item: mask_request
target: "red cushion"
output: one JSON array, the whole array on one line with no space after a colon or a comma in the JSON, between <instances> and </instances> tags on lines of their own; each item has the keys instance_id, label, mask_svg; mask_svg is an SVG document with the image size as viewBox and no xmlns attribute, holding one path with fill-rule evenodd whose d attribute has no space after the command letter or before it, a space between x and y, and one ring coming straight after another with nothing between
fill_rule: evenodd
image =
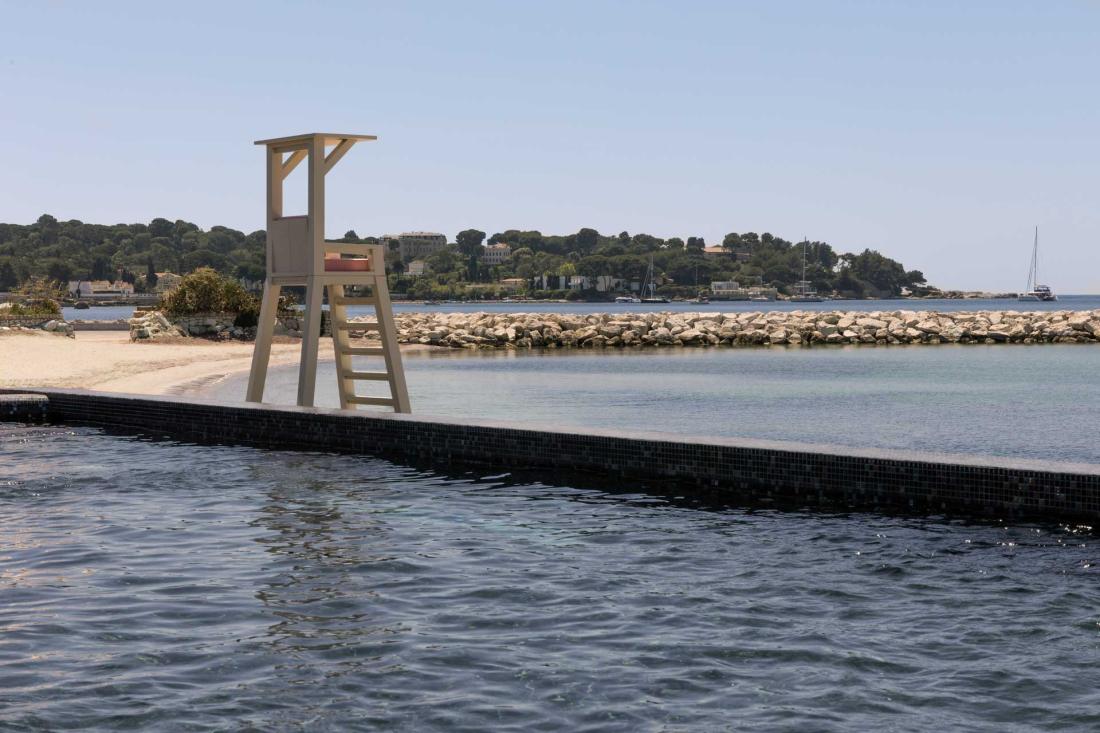
<instances>
[{"instance_id":1,"label":"red cushion","mask_svg":"<svg viewBox=\"0 0 1100 733\"><path fill-rule=\"evenodd\" d=\"M337 255L328 254L325 258L325 271L336 272L371 271L370 262L369 258L342 259Z\"/></svg>"}]
</instances>

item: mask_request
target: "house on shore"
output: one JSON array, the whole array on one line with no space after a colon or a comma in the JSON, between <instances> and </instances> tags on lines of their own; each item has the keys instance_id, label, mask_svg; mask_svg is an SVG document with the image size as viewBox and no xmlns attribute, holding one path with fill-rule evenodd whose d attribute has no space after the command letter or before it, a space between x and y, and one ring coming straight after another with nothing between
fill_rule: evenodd
<instances>
[{"instance_id":1,"label":"house on shore","mask_svg":"<svg viewBox=\"0 0 1100 733\"><path fill-rule=\"evenodd\" d=\"M68 292L75 298L104 298L133 296L135 291L133 284L120 280L113 281L101 280L77 280L68 282Z\"/></svg>"}]
</instances>

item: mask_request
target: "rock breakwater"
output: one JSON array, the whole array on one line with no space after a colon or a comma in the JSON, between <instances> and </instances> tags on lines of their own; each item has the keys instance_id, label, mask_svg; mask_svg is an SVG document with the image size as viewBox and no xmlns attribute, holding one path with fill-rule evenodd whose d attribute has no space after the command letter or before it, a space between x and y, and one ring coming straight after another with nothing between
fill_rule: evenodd
<instances>
[{"instance_id":1,"label":"rock breakwater","mask_svg":"<svg viewBox=\"0 0 1100 733\"><path fill-rule=\"evenodd\" d=\"M395 315L400 342L459 348L584 348L758 346L850 344L882 345L963 343L1083 343L1100 341L1100 311L1019 312L1015 311L940 312L902 310L867 312L837 311L810 311L726 313L716 312L677 313L665 312L606 314L490 313L403 313Z\"/></svg>"}]
</instances>

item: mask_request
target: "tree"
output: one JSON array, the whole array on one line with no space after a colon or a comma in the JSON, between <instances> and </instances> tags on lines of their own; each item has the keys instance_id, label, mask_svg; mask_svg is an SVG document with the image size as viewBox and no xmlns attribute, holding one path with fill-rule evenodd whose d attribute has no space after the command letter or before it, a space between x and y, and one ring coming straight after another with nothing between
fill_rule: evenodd
<instances>
[{"instance_id":1,"label":"tree","mask_svg":"<svg viewBox=\"0 0 1100 733\"><path fill-rule=\"evenodd\" d=\"M157 286L158 278L153 261L150 257L147 262L147 266L145 282L146 289L150 291Z\"/></svg>"},{"instance_id":2,"label":"tree","mask_svg":"<svg viewBox=\"0 0 1100 733\"><path fill-rule=\"evenodd\" d=\"M95 280L104 280L109 277L111 269L110 261L105 257L99 256L93 261L90 273L90 279Z\"/></svg>"},{"instance_id":3,"label":"tree","mask_svg":"<svg viewBox=\"0 0 1100 733\"><path fill-rule=\"evenodd\" d=\"M55 260L48 265L47 276L48 280L66 285L71 278L71 267L66 263L59 260Z\"/></svg>"},{"instance_id":4,"label":"tree","mask_svg":"<svg viewBox=\"0 0 1100 733\"><path fill-rule=\"evenodd\" d=\"M589 254L594 251L598 242L600 236L597 230L589 228L581 228L576 235L576 244L578 251L584 254Z\"/></svg>"},{"instance_id":5,"label":"tree","mask_svg":"<svg viewBox=\"0 0 1100 733\"><path fill-rule=\"evenodd\" d=\"M468 229L460 232L456 235L456 241L459 251L465 255L470 256L480 256L483 246L482 244L486 236L485 232L474 229Z\"/></svg>"},{"instance_id":6,"label":"tree","mask_svg":"<svg viewBox=\"0 0 1100 733\"><path fill-rule=\"evenodd\" d=\"M159 237L170 238L174 233L176 228L174 223L167 220L166 218L153 218L149 225L149 232L152 237Z\"/></svg>"},{"instance_id":7,"label":"tree","mask_svg":"<svg viewBox=\"0 0 1100 733\"><path fill-rule=\"evenodd\" d=\"M359 241L359 238L355 230L348 230L343 236L343 241L355 243Z\"/></svg>"},{"instance_id":8,"label":"tree","mask_svg":"<svg viewBox=\"0 0 1100 733\"><path fill-rule=\"evenodd\" d=\"M15 287L18 283L15 271L10 262L6 261L0 264L0 290L7 291Z\"/></svg>"},{"instance_id":9,"label":"tree","mask_svg":"<svg viewBox=\"0 0 1100 733\"><path fill-rule=\"evenodd\" d=\"M161 306L169 315L191 315L201 313L241 313L258 311L257 299L245 290L236 280L219 275L216 271L210 268L200 268L182 279L179 286L162 299Z\"/></svg>"},{"instance_id":10,"label":"tree","mask_svg":"<svg viewBox=\"0 0 1100 733\"><path fill-rule=\"evenodd\" d=\"M686 242L685 247L688 251L699 252L701 253L705 247L705 241L703 237L689 237Z\"/></svg>"}]
</instances>

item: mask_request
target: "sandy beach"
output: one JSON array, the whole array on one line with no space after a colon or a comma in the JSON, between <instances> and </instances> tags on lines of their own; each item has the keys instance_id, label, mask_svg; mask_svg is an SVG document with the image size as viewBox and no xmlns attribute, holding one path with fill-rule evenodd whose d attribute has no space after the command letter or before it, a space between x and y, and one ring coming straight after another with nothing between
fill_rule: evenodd
<instances>
[{"instance_id":1,"label":"sandy beach","mask_svg":"<svg viewBox=\"0 0 1100 733\"><path fill-rule=\"evenodd\" d=\"M106 331L79 332L74 339L43 332L0 332L0 387L69 387L142 394L177 394L198 390L236 373L246 372L250 366L253 344L249 342L216 342L199 339L181 339L168 342L130 342L128 332ZM271 366L298 362L301 341L288 339L272 345ZM331 339L321 339L320 359L332 359Z\"/></svg>"}]
</instances>

